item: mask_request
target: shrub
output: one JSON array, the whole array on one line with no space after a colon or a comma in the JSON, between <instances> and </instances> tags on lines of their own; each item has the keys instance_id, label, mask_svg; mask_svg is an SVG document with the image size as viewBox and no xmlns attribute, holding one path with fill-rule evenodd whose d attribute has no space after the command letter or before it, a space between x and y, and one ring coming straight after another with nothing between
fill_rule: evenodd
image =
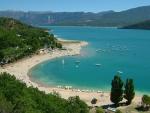
<instances>
[{"instance_id":1,"label":"shrub","mask_svg":"<svg viewBox=\"0 0 150 113\"><path fill-rule=\"evenodd\" d=\"M100 107L101 108L97 108L96 111L96 113L105 113L105 110L104 109Z\"/></svg>"}]
</instances>

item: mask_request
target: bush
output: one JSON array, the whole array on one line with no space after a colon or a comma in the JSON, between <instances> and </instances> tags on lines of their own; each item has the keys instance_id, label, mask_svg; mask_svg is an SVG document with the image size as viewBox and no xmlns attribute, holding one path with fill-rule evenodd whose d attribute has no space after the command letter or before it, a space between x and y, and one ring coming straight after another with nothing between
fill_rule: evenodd
<instances>
[{"instance_id":1,"label":"bush","mask_svg":"<svg viewBox=\"0 0 150 113\"><path fill-rule=\"evenodd\" d=\"M100 107L101 108L97 108L96 111L96 113L105 113L105 110L104 109Z\"/></svg>"},{"instance_id":2,"label":"bush","mask_svg":"<svg viewBox=\"0 0 150 113\"><path fill-rule=\"evenodd\" d=\"M147 95L143 95L142 100L142 102L143 110L148 111L150 108L150 96Z\"/></svg>"},{"instance_id":3,"label":"bush","mask_svg":"<svg viewBox=\"0 0 150 113\"><path fill-rule=\"evenodd\" d=\"M91 100L91 104L96 104L97 103L97 99L95 98L94 98Z\"/></svg>"},{"instance_id":4,"label":"bush","mask_svg":"<svg viewBox=\"0 0 150 113\"><path fill-rule=\"evenodd\" d=\"M56 45L58 48L62 48L62 44L60 43L56 43Z\"/></svg>"},{"instance_id":5,"label":"bush","mask_svg":"<svg viewBox=\"0 0 150 113\"><path fill-rule=\"evenodd\" d=\"M115 110L117 111L114 113L123 113L119 110Z\"/></svg>"}]
</instances>

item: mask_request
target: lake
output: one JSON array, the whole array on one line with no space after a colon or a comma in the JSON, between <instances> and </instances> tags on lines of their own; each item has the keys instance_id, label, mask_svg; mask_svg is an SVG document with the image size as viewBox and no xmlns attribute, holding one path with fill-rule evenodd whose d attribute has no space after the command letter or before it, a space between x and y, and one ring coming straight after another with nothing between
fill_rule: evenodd
<instances>
[{"instance_id":1,"label":"lake","mask_svg":"<svg viewBox=\"0 0 150 113\"><path fill-rule=\"evenodd\" d=\"M62 26L64 27L58 26L44 26L44 28L51 29L51 32L61 38L73 40L80 40L87 41L89 44L81 50L81 55L75 56L68 56L46 61L36 66L30 70L31 75L32 79L34 79L43 84L52 86L63 85L70 85L75 88L88 89L93 89L98 90L109 91L111 87L111 80L113 79L114 75L120 72L120 75L124 81L128 78L134 78L135 88L140 94L145 92L150 93L150 31L146 30L128 30L113 28L88 27L77 27L69 26L71 27ZM79 61L81 62L78 65L74 62ZM61 63L64 58L64 64Z\"/></svg>"}]
</instances>

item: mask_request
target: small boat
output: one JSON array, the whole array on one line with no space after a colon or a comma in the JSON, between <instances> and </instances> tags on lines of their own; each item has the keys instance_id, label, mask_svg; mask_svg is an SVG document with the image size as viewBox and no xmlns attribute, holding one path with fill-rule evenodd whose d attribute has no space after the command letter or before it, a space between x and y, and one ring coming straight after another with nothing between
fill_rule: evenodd
<instances>
[{"instance_id":1,"label":"small boat","mask_svg":"<svg viewBox=\"0 0 150 113\"><path fill-rule=\"evenodd\" d=\"M79 61L75 61L75 63L79 64L81 62Z\"/></svg>"},{"instance_id":2,"label":"small boat","mask_svg":"<svg viewBox=\"0 0 150 113\"><path fill-rule=\"evenodd\" d=\"M117 71L117 73L122 74L124 72L120 71Z\"/></svg>"},{"instance_id":3,"label":"small boat","mask_svg":"<svg viewBox=\"0 0 150 113\"><path fill-rule=\"evenodd\" d=\"M63 58L62 63L63 65L65 62Z\"/></svg>"},{"instance_id":4,"label":"small boat","mask_svg":"<svg viewBox=\"0 0 150 113\"><path fill-rule=\"evenodd\" d=\"M97 66L101 66L101 64L94 64Z\"/></svg>"},{"instance_id":5,"label":"small boat","mask_svg":"<svg viewBox=\"0 0 150 113\"><path fill-rule=\"evenodd\" d=\"M97 49L96 52L102 51L102 49Z\"/></svg>"}]
</instances>

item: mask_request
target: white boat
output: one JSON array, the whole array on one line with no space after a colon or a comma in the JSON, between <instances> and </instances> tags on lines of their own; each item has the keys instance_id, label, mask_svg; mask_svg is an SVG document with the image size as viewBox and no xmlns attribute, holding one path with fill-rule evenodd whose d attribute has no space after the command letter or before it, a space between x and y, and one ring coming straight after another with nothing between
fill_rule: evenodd
<instances>
[{"instance_id":1,"label":"white boat","mask_svg":"<svg viewBox=\"0 0 150 113\"><path fill-rule=\"evenodd\" d=\"M97 66L101 66L101 64L94 64Z\"/></svg>"},{"instance_id":2,"label":"white boat","mask_svg":"<svg viewBox=\"0 0 150 113\"><path fill-rule=\"evenodd\" d=\"M63 58L62 63L63 65L65 62Z\"/></svg>"},{"instance_id":3,"label":"white boat","mask_svg":"<svg viewBox=\"0 0 150 113\"><path fill-rule=\"evenodd\" d=\"M101 49L97 49L96 52L105 52L107 50Z\"/></svg>"},{"instance_id":4,"label":"white boat","mask_svg":"<svg viewBox=\"0 0 150 113\"><path fill-rule=\"evenodd\" d=\"M75 63L79 64L81 62L79 61L75 61Z\"/></svg>"},{"instance_id":5,"label":"white boat","mask_svg":"<svg viewBox=\"0 0 150 113\"><path fill-rule=\"evenodd\" d=\"M102 51L102 49L97 49L96 52Z\"/></svg>"},{"instance_id":6,"label":"white boat","mask_svg":"<svg viewBox=\"0 0 150 113\"><path fill-rule=\"evenodd\" d=\"M117 71L117 73L122 74L124 72L120 71Z\"/></svg>"}]
</instances>

